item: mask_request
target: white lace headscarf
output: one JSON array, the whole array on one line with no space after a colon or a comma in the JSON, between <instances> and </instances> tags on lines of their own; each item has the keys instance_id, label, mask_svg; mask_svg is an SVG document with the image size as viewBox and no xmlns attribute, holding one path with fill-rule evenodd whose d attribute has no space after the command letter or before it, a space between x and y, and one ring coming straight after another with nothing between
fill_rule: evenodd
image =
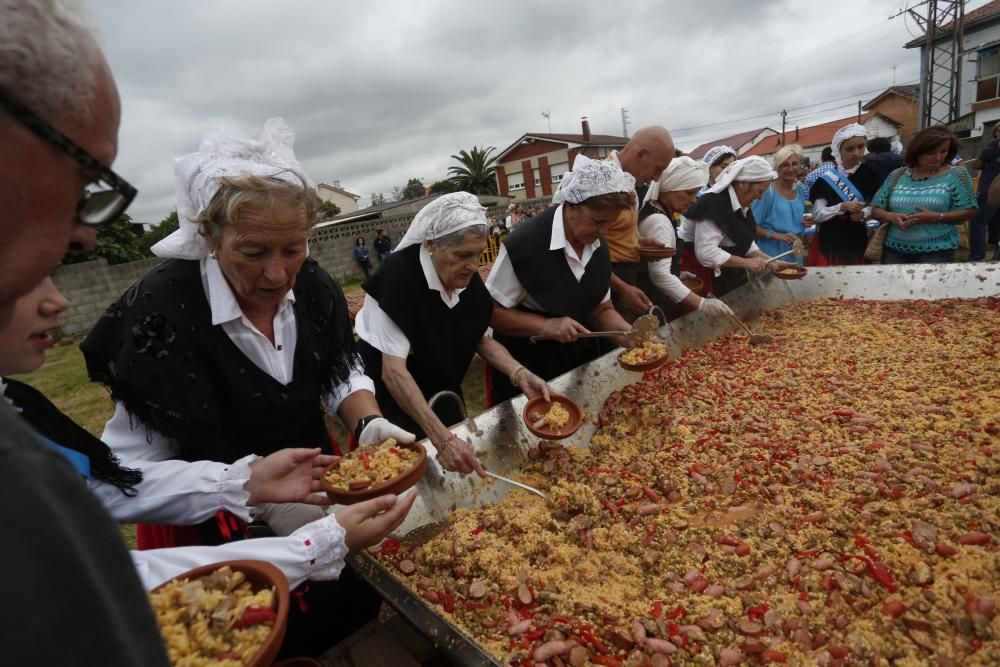
<instances>
[{"instance_id":1,"label":"white lace headscarf","mask_svg":"<svg viewBox=\"0 0 1000 667\"><path fill-rule=\"evenodd\" d=\"M752 156L740 159L731 164L720 173L715 183L707 192L719 193L723 192L735 181L757 182L764 181L772 181L777 178L777 174L765 158L758 156Z\"/></svg>"},{"instance_id":2,"label":"white lace headscarf","mask_svg":"<svg viewBox=\"0 0 1000 667\"><path fill-rule=\"evenodd\" d=\"M631 174L625 173L617 162L610 160L593 160L579 154L575 159L572 170L566 173L552 199L552 204L580 204L593 197L617 192L630 193L635 191L635 179Z\"/></svg>"},{"instance_id":3,"label":"white lace headscarf","mask_svg":"<svg viewBox=\"0 0 1000 667\"><path fill-rule=\"evenodd\" d=\"M443 195L423 207L416 215L394 251L398 251L412 245L438 239L463 229L477 227L481 228L484 234L488 231L489 224L484 209L475 195L465 192L456 192Z\"/></svg>"},{"instance_id":4,"label":"white lace headscarf","mask_svg":"<svg viewBox=\"0 0 1000 667\"><path fill-rule=\"evenodd\" d=\"M226 127L209 130L204 136L197 152L177 158L174 163L175 187L179 229L153 246L151 250L156 256L183 259L200 259L209 255L211 249L194 221L207 207L219 190L223 178L243 177L252 175L277 179L300 187L304 181L309 189L315 189L315 185L306 175L293 153L294 131L280 118L273 118L266 121L262 135L256 141L237 128Z\"/></svg>"},{"instance_id":5,"label":"white lace headscarf","mask_svg":"<svg viewBox=\"0 0 1000 667\"><path fill-rule=\"evenodd\" d=\"M711 148L706 152L702 159L705 165L710 166L724 155L731 155L735 158L738 158L738 153L734 148L728 145L719 145Z\"/></svg>"},{"instance_id":6,"label":"white lace headscarf","mask_svg":"<svg viewBox=\"0 0 1000 667\"><path fill-rule=\"evenodd\" d=\"M708 181L707 164L699 162L687 156L680 156L672 159L668 166L663 172L658 180L653 182L648 189L644 202L653 201L658 201L661 193L692 190L699 190L705 187Z\"/></svg>"},{"instance_id":7,"label":"white lace headscarf","mask_svg":"<svg viewBox=\"0 0 1000 667\"><path fill-rule=\"evenodd\" d=\"M841 153L841 147L843 143L849 139L856 137L863 137L867 138L867 132L862 124L854 123L838 129L831 142L831 149L838 169L842 171L844 170Z\"/></svg>"}]
</instances>

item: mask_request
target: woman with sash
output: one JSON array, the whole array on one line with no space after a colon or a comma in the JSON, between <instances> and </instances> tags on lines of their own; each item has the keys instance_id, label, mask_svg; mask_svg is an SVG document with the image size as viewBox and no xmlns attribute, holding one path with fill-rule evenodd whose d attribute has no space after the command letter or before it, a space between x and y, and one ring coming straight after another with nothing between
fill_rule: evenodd
<instances>
[{"instance_id":1,"label":"woman with sash","mask_svg":"<svg viewBox=\"0 0 1000 667\"><path fill-rule=\"evenodd\" d=\"M707 182L706 168L686 155L674 158L658 180L651 184L638 216L640 238L670 248L678 248L674 222L697 201L698 195ZM732 312L727 305L718 300L702 298L685 286L680 277L680 257L679 253L670 258L647 261L640 272L640 286L655 304L661 308L668 319L673 319L693 310L703 310L712 316L724 316Z\"/></svg>"},{"instance_id":2,"label":"woman with sash","mask_svg":"<svg viewBox=\"0 0 1000 667\"><path fill-rule=\"evenodd\" d=\"M881 184L876 172L862 162L866 150L867 136L864 126L856 123L840 128L835 134L831 143L831 150L837 166L819 175L809 192L809 198L813 203L813 215L817 230L806 260L808 266L864 264L864 253L868 240L866 221L870 216L869 202Z\"/></svg>"},{"instance_id":3,"label":"woman with sash","mask_svg":"<svg viewBox=\"0 0 1000 667\"><path fill-rule=\"evenodd\" d=\"M462 397L462 381L476 352L502 375L512 378L518 389L530 397L549 395L546 383L517 362L489 333L494 303L478 272L480 255L486 246L488 223L483 206L475 195L461 192L442 195L419 211L397 248L385 259L373 277L364 284L366 300L355 321L366 372L372 377L382 413L393 422L431 441L445 470L485 475L471 445L451 432L448 427L461 421L462 416L453 401L443 401L431 409L426 400L439 391L450 390Z\"/></svg>"},{"instance_id":4,"label":"woman with sash","mask_svg":"<svg viewBox=\"0 0 1000 667\"><path fill-rule=\"evenodd\" d=\"M631 328L610 302L611 264L608 248L600 239L601 233L622 211L632 207L635 179L613 161L595 161L581 155L576 157L572 170L566 174L552 200L555 206L524 222L506 238L486 284L495 304L491 323L495 338L533 373L546 380L550 380L596 358L602 352L597 340L577 338L592 329L626 331ZM502 402L518 394L519 390L507 378L495 373L491 375L494 402ZM632 347L630 339L620 337L612 339L618 345ZM548 340L528 341L533 336L545 336Z\"/></svg>"},{"instance_id":5,"label":"woman with sash","mask_svg":"<svg viewBox=\"0 0 1000 667\"><path fill-rule=\"evenodd\" d=\"M721 297L747 282L747 271L761 273L772 259L755 244L756 224L750 205L762 196L777 176L766 159L757 156L750 156L736 161L722 172L716 182L698 201L685 216L695 224L695 253L699 263L713 272L713 295ZM780 261L774 263L776 269L788 264Z\"/></svg>"}]
</instances>

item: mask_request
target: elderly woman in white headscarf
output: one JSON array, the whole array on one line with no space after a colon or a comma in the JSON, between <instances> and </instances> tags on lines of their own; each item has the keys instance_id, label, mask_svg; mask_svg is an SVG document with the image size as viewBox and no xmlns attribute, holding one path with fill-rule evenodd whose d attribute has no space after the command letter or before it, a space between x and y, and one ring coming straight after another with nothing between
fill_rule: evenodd
<instances>
[{"instance_id":1,"label":"elderly woman in white headscarf","mask_svg":"<svg viewBox=\"0 0 1000 667\"><path fill-rule=\"evenodd\" d=\"M512 377L520 390L530 397L549 394L546 383L518 363L502 345L490 336L489 326L494 304L479 275L479 258L487 243L488 222L480 202L473 194L460 192L443 195L423 208L415 217L403 239L364 286L367 297L355 320L366 371L372 376L383 413L395 423L429 438L444 469L465 473L485 474L470 444L453 434L448 427L461 421L461 413L451 401L441 402L432 410L426 399L439 391L450 390L462 397L462 381L476 352L501 374Z\"/></svg>"},{"instance_id":2,"label":"elderly woman in white headscarf","mask_svg":"<svg viewBox=\"0 0 1000 667\"><path fill-rule=\"evenodd\" d=\"M863 163L867 141L866 129L857 122L840 128L835 134L830 146L837 167L821 173L810 189L808 197L813 203L813 216L818 229L805 264L813 266L861 264L868 238L865 222L870 216L871 210L867 203L878 190L881 180L875 170Z\"/></svg>"},{"instance_id":3,"label":"elderly woman in white headscarf","mask_svg":"<svg viewBox=\"0 0 1000 667\"><path fill-rule=\"evenodd\" d=\"M615 161L597 161L577 155L571 171L566 174L552 200L555 206L524 222L505 240L485 286L495 301L492 323L495 338L502 343L533 373L550 380L597 357L602 352L596 340L577 338L591 329L627 331L631 327L614 308L611 302L611 262L608 247L601 242L600 235L622 211L631 208L635 181ZM491 386L494 402L500 402L516 395L515 384L493 373ZM620 345L632 346L628 338L613 339ZM545 336L548 340L529 343L531 336Z\"/></svg>"},{"instance_id":4,"label":"elderly woman in white headscarf","mask_svg":"<svg viewBox=\"0 0 1000 667\"><path fill-rule=\"evenodd\" d=\"M736 161L724 170L714 184L685 216L695 225L695 254L699 264L713 271L711 292L719 298L747 282L747 271L758 273L764 270L771 258L760 250L755 243L756 225L750 204L760 198L776 178L776 174L767 160L758 156L750 156ZM787 264L776 261L778 267Z\"/></svg>"},{"instance_id":5,"label":"elderly woman in white headscarf","mask_svg":"<svg viewBox=\"0 0 1000 667\"><path fill-rule=\"evenodd\" d=\"M212 460L234 465L252 454L263 456L283 447L317 447L330 454L333 444L326 427L323 405L340 418L362 444L379 442L390 437L409 442L414 436L381 417L370 379L363 374L343 294L332 278L307 256L308 233L318 218L319 200L293 153L293 131L280 119L270 119L257 141L232 128L207 132L198 150L175 161L175 180L180 228L152 249L167 261L146 274L106 311L82 345L91 379L108 387L117 408L101 437L125 463L136 460ZM173 527L142 527L139 547L223 543L243 537L243 524L233 515L221 514L189 531ZM283 533L324 515L304 508L273 528ZM313 544L328 545L335 536L315 535ZM345 622L363 617L356 605Z\"/></svg>"},{"instance_id":6,"label":"elderly woman in white headscarf","mask_svg":"<svg viewBox=\"0 0 1000 667\"><path fill-rule=\"evenodd\" d=\"M647 192L645 201L639 212L639 235L643 243L678 249L675 225L683 212L687 211L697 202L699 193L707 182L707 170L704 165L685 155L673 159L658 181L653 182ZM702 310L714 316L724 316L732 312L728 306L719 300L702 298L685 286L680 278L680 255L676 254L671 258L648 261L640 277L640 285L654 303L660 307L669 318L694 310ZM686 308L677 308L680 303Z\"/></svg>"}]
</instances>

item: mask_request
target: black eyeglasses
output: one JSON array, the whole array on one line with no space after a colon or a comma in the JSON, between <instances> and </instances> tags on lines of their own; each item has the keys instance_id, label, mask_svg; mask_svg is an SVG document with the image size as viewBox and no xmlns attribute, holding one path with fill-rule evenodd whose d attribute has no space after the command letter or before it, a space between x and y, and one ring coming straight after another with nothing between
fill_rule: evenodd
<instances>
[{"instance_id":1,"label":"black eyeglasses","mask_svg":"<svg viewBox=\"0 0 1000 667\"><path fill-rule=\"evenodd\" d=\"M98 160L35 113L9 96L4 90L0 89L0 106L24 127L49 144L61 151L82 166L88 174L94 175L77 205L77 215L81 222L90 225L99 225L113 220L126 210L137 194L137 189L120 177Z\"/></svg>"}]
</instances>

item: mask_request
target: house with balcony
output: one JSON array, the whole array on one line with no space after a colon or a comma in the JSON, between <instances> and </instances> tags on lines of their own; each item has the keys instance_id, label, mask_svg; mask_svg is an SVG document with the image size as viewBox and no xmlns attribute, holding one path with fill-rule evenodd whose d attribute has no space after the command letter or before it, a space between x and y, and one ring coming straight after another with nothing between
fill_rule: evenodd
<instances>
[{"instance_id":1,"label":"house with balcony","mask_svg":"<svg viewBox=\"0 0 1000 667\"><path fill-rule=\"evenodd\" d=\"M581 154L594 159L603 159L613 151L624 148L629 138L610 135L592 134L587 118L582 118L580 134L539 133L526 133L498 154L495 164L498 193L515 201L522 201L551 196L565 173L571 169L576 156Z\"/></svg>"},{"instance_id":2,"label":"house with balcony","mask_svg":"<svg viewBox=\"0 0 1000 667\"><path fill-rule=\"evenodd\" d=\"M978 136L991 131L993 126L1000 118L1000 0L994 0L964 15L963 49L959 63L960 70L959 117L949 125L961 137ZM909 49L920 48L921 63L926 61L927 40L924 35L907 43L904 47ZM947 41L953 38L953 27L950 23L938 32L938 41ZM935 70L935 78L946 79L950 71Z\"/></svg>"}]
</instances>

